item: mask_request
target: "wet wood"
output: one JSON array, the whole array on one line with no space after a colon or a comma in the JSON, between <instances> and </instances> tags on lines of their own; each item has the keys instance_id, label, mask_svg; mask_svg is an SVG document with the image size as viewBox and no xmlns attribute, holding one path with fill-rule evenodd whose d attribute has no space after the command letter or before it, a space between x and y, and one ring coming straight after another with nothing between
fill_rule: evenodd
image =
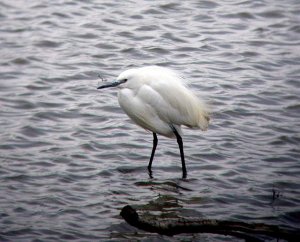
<instances>
[{"instance_id":1,"label":"wet wood","mask_svg":"<svg viewBox=\"0 0 300 242\"><path fill-rule=\"evenodd\" d=\"M120 214L126 222L133 226L146 231L171 236L183 233L210 233L235 236L246 240L244 241L265 241L258 236L267 236L279 239L283 239L287 241L298 242L300 241L300 231L295 231L285 230L273 225L268 225L260 223L251 223L228 221L214 220L206 219L200 220L172 219L165 220L153 219L152 215L150 220L145 216L141 218L135 209L133 209L129 204L122 209Z\"/></svg>"}]
</instances>

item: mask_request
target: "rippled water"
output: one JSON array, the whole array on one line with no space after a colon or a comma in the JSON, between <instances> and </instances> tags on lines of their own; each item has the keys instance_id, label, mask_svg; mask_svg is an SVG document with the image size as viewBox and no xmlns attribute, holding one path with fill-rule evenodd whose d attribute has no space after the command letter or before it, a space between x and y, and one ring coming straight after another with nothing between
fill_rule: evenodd
<instances>
[{"instance_id":1,"label":"rippled water","mask_svg":"<svg viewBox=\"0 0 300 242\"><path fill-rule=\"evenodd\" d=\"M120 210L126 203L159 212L168 211L177 216L211 218L275 224L289 228L298 228L300 221L300 165L299 161L300 125L300 5L299 1L187 1L183 2L165 1L11 1L5 0L0 2L0 42L1 48L0 73L0 241L64 241L68 240L93 241L115 241L126 240L159 241L200 240L233 241L230 237L207 235L182 235L171 238L137 230L124 222L119 215ZM124 70L156 63L182 72L196 93L209 100L213 111L213 120L208 132L185 130L184 143L188 174L187 180L181 180L181 164L176 141L161 137L153 165L153 179L149 178L146 168L152 147L152 135L133 124L118 106L115 89L97 91L98 73L110 80Z\"/></svg>"}]
</instances>

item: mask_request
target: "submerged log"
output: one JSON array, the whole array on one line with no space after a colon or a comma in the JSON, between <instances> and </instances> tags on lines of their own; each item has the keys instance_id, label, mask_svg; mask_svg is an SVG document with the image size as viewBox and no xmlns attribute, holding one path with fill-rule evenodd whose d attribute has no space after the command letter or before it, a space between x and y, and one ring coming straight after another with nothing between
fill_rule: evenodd
<instances>
[{"instance_id":1,"label":"submerged log","mask_svg":"<svg viewBox=\"0 0 300 242\"><path fill-rule=\"evenodd\" d=\"M300 242L300 232L298 231L285 230L273 225L268 225L260 223L251 223L229 221L213 220L208 219L198 220L174 219L165 221L160 221L157 219L148 220L147 218L141 218L135 209L133 209L129 204L122 209L120 214L126 222L133 226L146 231L171 236L182 233L212 233L216 234L229 235L245 239L247 241L264 241L261 239L257 238L253 235L267 236L294 242Z\"/></svg>"}]
</instances>

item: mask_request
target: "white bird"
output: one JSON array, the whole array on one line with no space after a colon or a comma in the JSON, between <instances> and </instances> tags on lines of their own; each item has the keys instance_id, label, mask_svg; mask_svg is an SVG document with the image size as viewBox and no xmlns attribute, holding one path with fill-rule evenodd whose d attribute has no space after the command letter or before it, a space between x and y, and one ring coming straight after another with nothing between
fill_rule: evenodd
<instances>
[{"instance_id":1,"label":"white bird","mask_svg":"<svg viewBox=\"0 0 300 242\"><path fill-rule=\"evenodd\" d=\"M182 166L183 178L186 178L187 173L185 163L183 147L181 124L190 128L199 128L204 131L207 130L210 118L208 110L205 104L191 91L188 88L181 77L175 72L167 68L156 66L149 66L140 68L130 69L121 73L114 82L109 83L105 83L96 89L119 86L118 99L120 106L131 119L137 124L145 129L153 132L153 146L148 167L150 176L152 176L151 168L158 140L157 134L172 138L176 137L180 151Z\"/></svg>"}]
</instances>

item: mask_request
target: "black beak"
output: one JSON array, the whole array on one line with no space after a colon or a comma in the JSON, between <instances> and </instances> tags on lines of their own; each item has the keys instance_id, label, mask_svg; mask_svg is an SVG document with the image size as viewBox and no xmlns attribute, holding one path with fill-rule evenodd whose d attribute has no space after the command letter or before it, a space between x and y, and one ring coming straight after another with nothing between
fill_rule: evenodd
<instances>
[{"instance_id":1,"label":"black beak","mask_svg":"<svg viewBox=\"0 0 300 242\"><path fill-rule=\"evenodd\" d=\"M109 87L114 87L119 85L127 81L128 80L118 80L120 81L115 81L108 83L104 83L104 84L99 86L98 88L97 86L97 89L101 89Z\"/></svg>"}]
</instances>

